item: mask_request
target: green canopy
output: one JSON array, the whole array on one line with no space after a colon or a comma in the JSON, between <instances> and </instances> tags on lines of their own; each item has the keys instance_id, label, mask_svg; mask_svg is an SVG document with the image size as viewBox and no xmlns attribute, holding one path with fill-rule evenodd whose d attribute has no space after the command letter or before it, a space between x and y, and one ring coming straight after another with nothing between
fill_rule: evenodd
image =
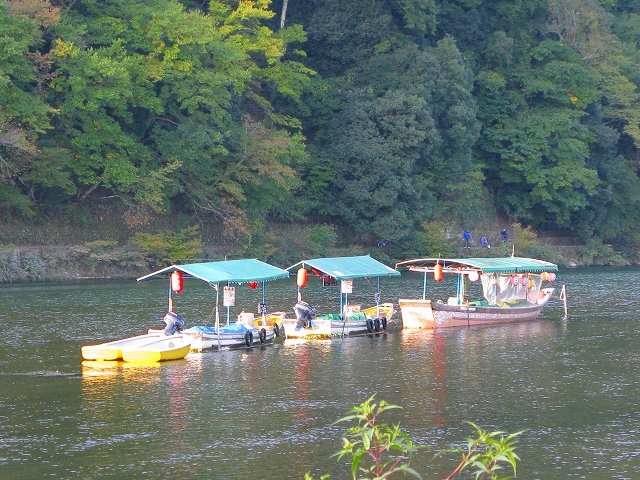
<instances>
[{"instance_id":1,"label":"green canopy","mask_svg":"<svg viewBox=\"0 0 640 480\"><path fill-rule=\"evenodd\" d=\"M145 280L158 275L169 274L174 271L179 271L187 276L202 280L211 284L215 284L224 282L229 283L243 283L252 281L263 282L288 277L289 273L285 270L279 268L255 259L242 259L235 260L179 265L173 265L141 277L137 279L138 281Z\"/></svg>"},{"instance_id":2,"label":"green canopy","mask_svg":"<svg viewBox=\"0 0 640 480\"><path fill-rule=\"evenodd\" d=\"M396 268L406 268L413 271L432 271L436 263L442 264L444 272L450 272L455 271L459 268L464 269L472 269L480 271L483 273L537 273L547 271L558 271L558 266L552 263L540 260L520 257L505 257L503 258L475 258L453 259L429 258L408 260L396 264Z\"/></svg>"},{"instance_id":3,"label":"green canopy","mask_svg":"<svg viewBox=\"0 0 640 480\"><path fill-rule=\"evenodd\" d=\"M301 261L287 268L288 272L301 267L311 270L313 274L317 272L336 278L337 280L361 278L391 276L400 276L399 272L381 263L369 256L357 256L353 257L345 257L321 258Z\"/></svg>"}]
</instances>

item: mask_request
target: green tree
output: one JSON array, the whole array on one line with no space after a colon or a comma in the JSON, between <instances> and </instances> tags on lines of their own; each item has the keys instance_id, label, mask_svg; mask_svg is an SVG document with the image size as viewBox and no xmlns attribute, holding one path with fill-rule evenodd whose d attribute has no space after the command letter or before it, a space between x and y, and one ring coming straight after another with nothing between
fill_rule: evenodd
<instances>
[{"instance_id":1,"label":"green tree","mask_svg":"<svg viewBox=\"0 0 640 480\"><path fill-rule=\"evenodd\" d=\"M352 91L348 101L331 126L331 130L335 133L333 141L326 150L336 168L335 177L330 188L333 209L331 213L354 228L361 237L368 241L384 238L402 238L410 232L416 219L421 219L433 210L433 198L428 192L426 183L417 170L417 163L425 146L434 135L433 121L423 99L398 92L391 92L380 98L375 98L361 91Z\"/></svg>"},{"instance_id":2,"label":"green tree","mask_svg":"<svg viewBox=\"0 0 640 480\"><path fill-rule=\"evenodd\" d=\"M271 95L297 98L311 71L295 61L282 61L288 42L304 40L302 29L291 27L275 34L262 24L274 15L263 2L242 1L233 9L221 2L210 2L207 13L186 10L180 3L170 0L150 0L142 4L125 0L113 0L98 11L95 4L87 1L71 17L77 33L88 27L87 35L76 35L78 42L59 40L54 51L59 73L52 83L60 116L58 125L65 130L64 142L74 158L71 167L79 184L85 186L82 196L87 196L101 189L124 200L138 216L146 208L152 211L167 211L170 199L175 199L179 208L200 209L213 213L234 233L246 229L247 222L244 202L267 184L277 184L286 193L295 183L291 163L300 161L301 139L282 129L281 125L300 126L295 118L279 114L267 98ZM256 136L269 141L261 145ZM266 201L265 210L273 206Z\"/></svg>"},{"instance_id":3,"label":"green tree","mask_svg":"<svg viewBox=\"0 0 640 480\"><path fill-rule=\"evenodd\" d=\"M51 108L42 100L39 89L39 79L38 70L40 66L46 65L47 59L35 53L35 49L41 45L44 28L54 25L57 21L59 9L53 7L45 1L15 2L8 3L3 1L0 5L0 98L0 186L0 212L31 216L35 189L38 183L38 174L33 171L38 169L36 160L38 153L35 141L49 128L49 117L52 112ZM55 180L55 176L49 176L49 181Z\"/></svg>"}]
</instances>

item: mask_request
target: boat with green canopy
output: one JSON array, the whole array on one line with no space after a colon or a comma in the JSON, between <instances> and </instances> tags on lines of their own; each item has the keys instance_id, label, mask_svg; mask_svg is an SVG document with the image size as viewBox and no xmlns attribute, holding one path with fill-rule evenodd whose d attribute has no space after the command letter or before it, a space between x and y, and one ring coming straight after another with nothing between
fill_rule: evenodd
<instances>
[{"instance_id":1,"label":"boat with green canopy","mask_svg":"<svg viewBox=\"0 0 640 480\"><path fill-rule=\"evenodd\" d=\"M168 330L180 317L174 311L174 294L181 292L184 286L184 279L194 279L206 282L215 292L215 307L212 314L206 321L212 325L198 325L183 330L178 327L182 334L190 336L192 340L191 347L192 351L215 350L272 343L279 332L279 325L267 321L267 310L265 298L265 282L289 277L288 271L255 259L239 259L212 262L172 265L138 278L138 282L158 277L164 277L169 279L168 300L168 312L164 318ZM235 285L256 289L261 285L262 299L258 306L258 313L241 311L234 322L231 321L232 310L235 306ZM226 310L226 322L221 323L219 302L221 291L223 295L223 306Z\"/></svg>"},{"instance_id":2,"label":"boat with green canopy","mask_svg":"<svg viewBox=\"0 0 640 480\"><path fill-rule=\"evenodd\" d=\"M380 277L400 276L399 272L368 256L344 257L320 258L301 261L285 269L295 275L298 291L298 302L294 307L296 318L288 318L283 314L282 323L286 338L298 338L307 339L312 338L327 339L334 337L384 332L394 313L393 302L380 303ZM340 297L338 313L320 315L316 315L312 308L302 299L302 290L307 286L308 277L320 279L317 283L327 288L335 288ZM372 295L372 305L364 307L360 304L349 302L354 298L356 289L370 290L374 282L376 291Z\"/></svg>"},{"instance_id":3,"label":"boat with green canopy","mask_svg":"<svg viewBox=\"0 0 640 480\"><path fill-rule=\"evenodd\" d=\"M511 322L535 320L554 292L554 288L541 288L544 281L553 282L556 277L557 265L541 260L519 257L505 257L501 258L470 258L456 259L426 258L407 260L396 264L396 269L423 273L423 288L422 298L414 299L398 299L404 328L413 329L431 329L449 327L498 324ZM432 275L434 281L439 282L449 275L456 279L456 295L445 300L427 300L427 279ZM483 298L476 300L468 300L468 292L477 281L481 287Z\"/></svg>"}]
</instances>

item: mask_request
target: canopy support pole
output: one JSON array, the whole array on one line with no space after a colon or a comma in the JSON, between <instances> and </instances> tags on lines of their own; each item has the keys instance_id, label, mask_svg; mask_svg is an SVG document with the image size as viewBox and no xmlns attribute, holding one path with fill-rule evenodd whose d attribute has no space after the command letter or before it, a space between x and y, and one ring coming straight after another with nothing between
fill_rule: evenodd
<instances>
[{"instance_id":1,"label":"canopy support pole","mask_svg":"<svg viewBox=\"0 0 640 480\"><path fill-rule=\"evenodd\" d=\"M266 328L266 308L265 287L265 283L263 280L262 285L262 303L260 307L261 312L258 312L262 314L262 326Z\"/></svg>"},{"instance_id":2,"label":"canopy support pole","mask_svg":"<svg viewBox=\"0 0 640 480\"><path fill-rule=\"evenodd\" d=\"M423 295L422 299L425 300L426 300L427 279L427 273L426 269L424 273L423 290Z\"/></svg>"},{"instance_id":3,"label":"canopy support pole","mask_svg":"<svg viewBox=\"0 0 640 480\"><path fill-rule=\"evenodd\" d=\"M215 329L217 333L218 343L218 351L220 351L221 347L221 336L220 332L219 309L219 284L213 284L212 286L216 291L216 295L215 318Z\"/></svg>"}]
</instances>

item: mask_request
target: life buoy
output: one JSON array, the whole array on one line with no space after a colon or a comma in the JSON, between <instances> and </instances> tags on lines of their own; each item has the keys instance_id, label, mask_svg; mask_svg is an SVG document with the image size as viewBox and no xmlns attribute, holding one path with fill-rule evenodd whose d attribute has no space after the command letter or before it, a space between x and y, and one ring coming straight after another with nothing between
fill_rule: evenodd
<instances>
[{"instance_id":1,"label":"life buoy","mask_svg":"<svg viewBox=\"0 0 640 480\"><path fill-rule=\"evenodd\" d=\"M266 339L266 331L263 327L259 332L259 338L261 343L265 343Z\"/></svg>"},{"instance_id":2,"label":"life buoy","mask_svg":"<svg viewBox=\"0 0 640 480\"><path fill-rule=\"evenodd\" d=\"M253 340L253 335L251 331L247 331L245 335L245 342L248 347L252 346Z\"/></svg>"},{"instance_id":3,"label":"life buoy","mask_svg":"<svg viewBox=\"0 0 640 480\"><path fill-rule=\"evenodd\" d=\"M377 333L378 332L380 331L381 323L379 318L376 318L374 321L374 329Z\"/></svg>"},{"instance_id":4,"label":"life buoy","mask_svg":"<svg viewBox=\"0 0 640 480\"><path fill-rule=\"evenodd\" d=\"M383 330L385 330L387 329L388 321L386 317L387 316L383 316L382 318L381 316L381 323Z\"/></svg>"},{"instance_id":5,"label":"life buoy","mask_svg":"<svg viewBox=\"0 0 640 480\"><path fill-rule=\"evenodd\" d=\"M434 280L437 282L441 282L443 278L443 269L442 264L438 263L434 266Z\"/></svg>"},{"instance_id":6,"label":"life buoy","mask_svg":"<svg viewBox=\"0 0 640 480\"><path fill-rule=\"evenodd\" d=\"M280 333L280 328L278 324L275 324L273 328L274 332L274 335L277 337L279 337Z\"/></svg>"},{"instance_id":7,"label":"life buoy","mask_svg":"<svg viewBox=\"0 0 640 480\"><path fill-rule=\"evenodd\" d=\"M373 332L373 320L369 319L367 319L366 322L366 327L368 332L371 333Z\"/></svg>"}]
</instances>

